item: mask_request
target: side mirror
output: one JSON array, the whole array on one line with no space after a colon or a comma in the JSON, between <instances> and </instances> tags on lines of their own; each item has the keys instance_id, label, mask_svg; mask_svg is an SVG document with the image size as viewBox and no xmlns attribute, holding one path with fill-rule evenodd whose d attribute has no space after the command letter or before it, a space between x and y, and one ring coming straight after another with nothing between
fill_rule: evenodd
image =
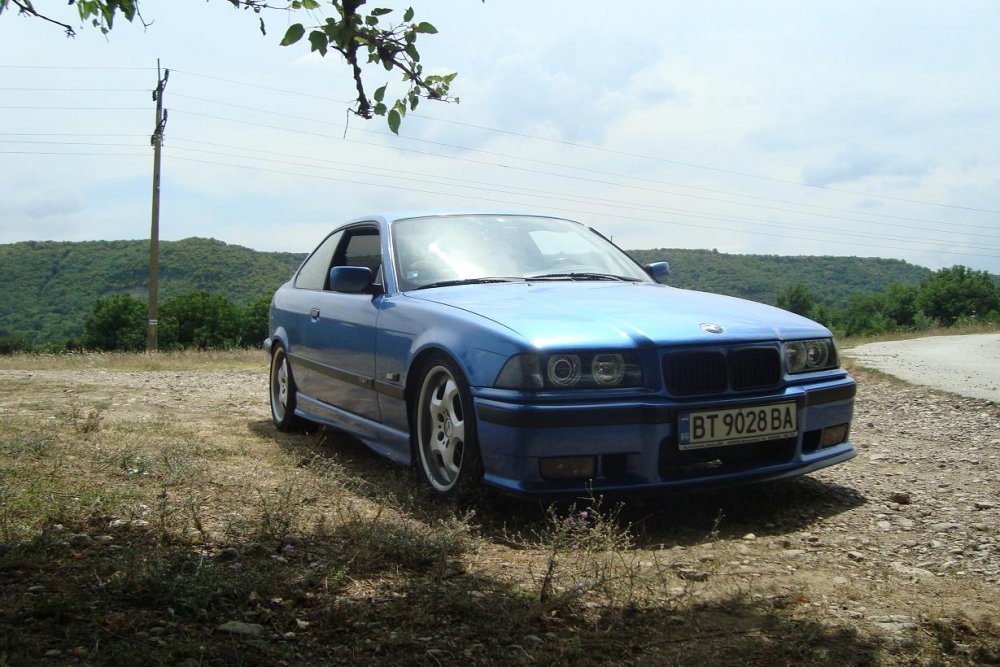
<instances>
[{"instance_id":1,"label":"side mirror","mask_svg":"<svg viewBox=\"0 0 1000 667\"><path fill-rule=\"evenodd\" d=\"M374 279L370 268L361 266L335 266L330 269L329 276L329 289L332 291L348 293L365 293L372 285Z\"/></svg>"},{"instance_id":2,"label":"side mirror","mask_svg":"<svg viewBox=\"0 0 1000 667\"><path fill-rule=\"evenodd\" d=\"M670 274L669 262L653 262L644 267L645 271L658 283L665 284Z\"/></svg>"}]
</instances>

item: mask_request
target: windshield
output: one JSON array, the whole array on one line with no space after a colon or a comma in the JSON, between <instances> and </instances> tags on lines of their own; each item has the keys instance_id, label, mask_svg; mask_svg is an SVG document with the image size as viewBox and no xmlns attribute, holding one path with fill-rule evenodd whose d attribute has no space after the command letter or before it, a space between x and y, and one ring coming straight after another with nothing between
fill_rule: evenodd
<instances>
[{"instance_id":1,"label":"windshield","mask_svg":"<svg viewBox=\"0 0 1000 667\"><path fill-rule=\"evenodd\" d=\"M409 218L395 222L392 227L397 279L401 291L459 282L478 282L531 279L548 280L620 280L650 282L650 278L640 267L619 249L581 224L567 220L526 216L476 215Z\"/></svg>"}]
</instances>

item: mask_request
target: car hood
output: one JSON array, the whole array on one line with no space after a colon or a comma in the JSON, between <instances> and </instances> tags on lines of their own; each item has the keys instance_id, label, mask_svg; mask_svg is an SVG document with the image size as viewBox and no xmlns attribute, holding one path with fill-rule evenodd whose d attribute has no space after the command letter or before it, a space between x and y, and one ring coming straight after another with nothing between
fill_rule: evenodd
<instances>
[{"instance_id":1,"label":"car hood","mask_svg":"<svg viewBox=\"0 0 1000 667\"><path fill-rule=\"evenodd\" d=\"M568 282L536 283L527 282L455 286L407 292L407 296L460 309L493 321L520 335L536 348L648 345L712 343L790 339L829 336L829 331L817 323L789 312L755 302L714 294L680 289L652 283ZM701 325L716 325L722 328L722 333L710 333Z\"/></svg>"}]
</instances>

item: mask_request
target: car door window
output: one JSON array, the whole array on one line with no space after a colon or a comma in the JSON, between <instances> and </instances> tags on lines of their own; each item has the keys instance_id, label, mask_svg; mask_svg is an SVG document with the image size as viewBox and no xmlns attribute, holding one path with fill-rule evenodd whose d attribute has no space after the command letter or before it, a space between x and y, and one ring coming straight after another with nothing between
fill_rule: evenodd
<instances>
[{"instance_id":1,"label":"car door window","mask_svg":"<svg viewBox=\"0 0 1000 667\"><path fill-rule=\"evenodd\" d=\"M304 263L300 269L295 281L295 287L302 289L319 290L325 289L327 285L329 269L333 260L333 256L343 235L343 232L336 232L327 237L324 241Z\"/></svg>"},{"instance_id":2,"label":"car door window","mask_svg":"<svg viewBox=\"0 0 1000 667\"><path fill-rule=\"evenodd\" d=\"M378 231L372 228L363 228L356 230L349 231L342 250L336 259L336 265L351 266L364 266L371 270L375 285L381 285L381 268L382 262L380 237Z\"/></svg>"}]
</instances>

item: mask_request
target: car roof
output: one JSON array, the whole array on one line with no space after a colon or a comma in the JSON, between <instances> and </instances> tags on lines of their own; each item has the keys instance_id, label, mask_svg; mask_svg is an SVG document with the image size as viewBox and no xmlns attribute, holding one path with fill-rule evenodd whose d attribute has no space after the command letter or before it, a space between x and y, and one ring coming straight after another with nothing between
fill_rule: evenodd
<instances>
[{"instance_id":1,"label":"car roof","mask_svg":"<svg viewBox=\"0 0 1000 667\"><path fill-rule=\"evenodd\" d=\"M388 212L358 217L342 223L346 225L374 221L389 223L412 218L429 217L460 216L519 216L553 218L571 220L560 216L536 212L504 210L480 209L430 209L426 210L400 211Z\"/></svg>"}]
</instances>

